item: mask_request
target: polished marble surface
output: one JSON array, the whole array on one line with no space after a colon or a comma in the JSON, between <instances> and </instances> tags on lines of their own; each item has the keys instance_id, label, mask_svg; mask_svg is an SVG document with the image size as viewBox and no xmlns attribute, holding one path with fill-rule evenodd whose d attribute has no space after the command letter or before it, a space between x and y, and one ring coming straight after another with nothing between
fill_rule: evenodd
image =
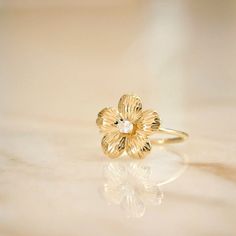
<instances>
[{"instance_id":1,"label":"polished marble surface","mask_svg":"<svg viewBox=\"0 0 236 236\"><path fill-rule=\"evenodd\" d=\"M236 87L236 29L236 1L92 1L40 1L12 0L0 2L0 236L49 236L133 235L196 236L200 235L231 236L236 235L236 128L235 123ZM116 106L120 96L129 91L142 97L144 107L157 109L165 127L180 129L189 132L190 138L186 143L153 148L151 155L139 162L124 158L111 160L104 157L100 148L100 135L95 124L97 112L105 106Z\"/></svg>"}]
</instances>

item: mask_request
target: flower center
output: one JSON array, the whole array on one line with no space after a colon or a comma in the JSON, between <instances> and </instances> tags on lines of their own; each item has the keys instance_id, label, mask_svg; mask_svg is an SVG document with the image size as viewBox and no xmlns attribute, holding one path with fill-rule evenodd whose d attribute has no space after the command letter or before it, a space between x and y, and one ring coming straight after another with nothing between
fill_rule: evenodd
<instances>
[{"instance_id":1,"label":"flower center","mask_svg":"<svg viewBox=\"0 0 236 236\"><path fill-rule=\"evenodd\" d=\"M122 120L124 121L119 121L118 126L119 131L122 133L131 133L133 129L133 124L130 122L126 120Z\"/></svg>"}]
</instances>

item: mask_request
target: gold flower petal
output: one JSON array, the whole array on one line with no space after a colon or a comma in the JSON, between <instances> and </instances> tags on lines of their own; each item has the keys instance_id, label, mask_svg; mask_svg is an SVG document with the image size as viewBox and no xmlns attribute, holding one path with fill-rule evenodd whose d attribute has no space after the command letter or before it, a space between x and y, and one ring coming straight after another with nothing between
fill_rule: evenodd
<instances>
[{"instance_id":1,"label":"gold flower petal","mask_svg":"<svg viewBox=\"0 0 236 236\"><path fill-rule=\"evenodd\" d=\"M127 137L126 146L126 150L129 156L136 159L141 159L145 157L151 150L151 144L148 138L144 135L141 135L143 134L137 132L136 134L128 138Z\"/></svg>"},{"instance_id":2,"label":"gold flower petal","mask_svg":"<svg viewBox=\"0 0 236 236\"><path fill-rule=\"evenodd\" d=\"M96 122L96 123L100 130L101 131L106 133L107 132L111 132L117 130L118 130L116 125L115 124L116 121L120 119L120 116L118 110L114 108L105 108L99 112L98 115Z\"/></svg>"},{"instance_id":3,"label":"gold flower petal","mask_svg":"<svg viewBox=\"0 0 236 236\"><path fill-rule=\"evenodd\" d=\"M142 116L140 118L137 122L137 127L140 132L142 132L147 135L151 135L152 134L158 130L160 125L160 120L159 116L157 112L152 110L146 110L142 112Z\"/></svg>"},{"instance_id":4,"label":"gold flower petal","mask_svg":"<svg viewBox=\"0 0 236 236\"><path fill-rule=\"evenodd\" d=\"M126 138L118 131L114 131L116 132L107 133L103 138L101 143L104 153L109 157L114 158L118 157L124 152L125 148L125 142Z\"/></svg>"},{"instance_id":5,"label":"gold flower petal","mask_svg":"<svg viewBox=\"0 0 236 236\"><path fill-rule=\"evenodd\" d=\"M124 95L120 98L119 102L118 107L119 112L122 114L123 118L130 121L131 122L135 122L141 116L142 106L141 100L138 96L134 95Z\"/></svg>"}]
</instances>

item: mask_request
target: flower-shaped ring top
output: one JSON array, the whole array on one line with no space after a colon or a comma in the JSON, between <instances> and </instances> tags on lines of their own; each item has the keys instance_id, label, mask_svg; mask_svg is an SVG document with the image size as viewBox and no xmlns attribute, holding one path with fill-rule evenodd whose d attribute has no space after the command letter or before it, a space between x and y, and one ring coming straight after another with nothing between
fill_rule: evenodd
<instances>
[{"instance_id":1,"label":"flower-shaped ring top","mask_svg":"<svg viewBox=\"0 0 236 236\"><path fill-rule=\"evenodd\" d=\"M156 111L151 110L147 110L143 111L142 106L141 100L138 96L132 95L124 95L120 98L118 106L118 110L114 108L105 108L99 112L96 122L101 132L105 133L105 134L102 140L102 147L105 154L110 157L113 158L119 157L125 150L129 156L135 158L142 158L146 156L146 154L150 152L151 148L151 144L148 136L152 134L157 131L160 125L160 120L158 115Z\"/></svg>"},{"instance_id":2,"label":"flower-shaped ring top","mask_svg":"<svg viewBox=\"0 0 236 236\"><path fill-rule=\"evenodd\" d=\"M101 132L105 134L103 138L101 143L104 153L109 157L114 158L118 157L125 151L130 157L138 159L144 158L151 150L152 145L148 137L158 131L166 133L177 135L178 137L166 139L162 139L156 140L156 143L161 144L163 143L181 141L187 137L187 134L183 132L168 129L160 128L160 120L159 116L157 112L153 110L142 110L142 104L141 100L138 96L134 95L124 95L120 98L118 106L118 110L114 108L105 108L99 112L96 122Z\"/></svg>"}]
</instances>

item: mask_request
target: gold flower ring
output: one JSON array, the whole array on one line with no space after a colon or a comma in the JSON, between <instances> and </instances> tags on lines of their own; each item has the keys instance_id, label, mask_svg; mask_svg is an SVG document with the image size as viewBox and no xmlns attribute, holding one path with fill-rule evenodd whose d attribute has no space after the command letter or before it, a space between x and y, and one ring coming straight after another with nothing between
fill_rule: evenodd
<instances>
[{"instance_id":1,"label":"gold flower ring","mask_svg":"<svg viewBox=\"0 0 236 236\"><path fill-rule=\"evenodd\" d=\"M125 151L131 157L137 159L144 158L151 150L152 144L159 144L174 143L184 141L188 137L187 133L171 129L164 128L160 126L160 119L158 113L153 110L142 110L142 103L140 98L135 95L124 95L119 99L118 110L111 107L105 108L99 112L96 122L100 130L104 135L101 142L102 149L107 156L111 158L116 158L122 155ZM156 133L162 133L172 135L175 137L165 138L161 138L150 141L149 136Z\"/></svg>"}]
</instances>

